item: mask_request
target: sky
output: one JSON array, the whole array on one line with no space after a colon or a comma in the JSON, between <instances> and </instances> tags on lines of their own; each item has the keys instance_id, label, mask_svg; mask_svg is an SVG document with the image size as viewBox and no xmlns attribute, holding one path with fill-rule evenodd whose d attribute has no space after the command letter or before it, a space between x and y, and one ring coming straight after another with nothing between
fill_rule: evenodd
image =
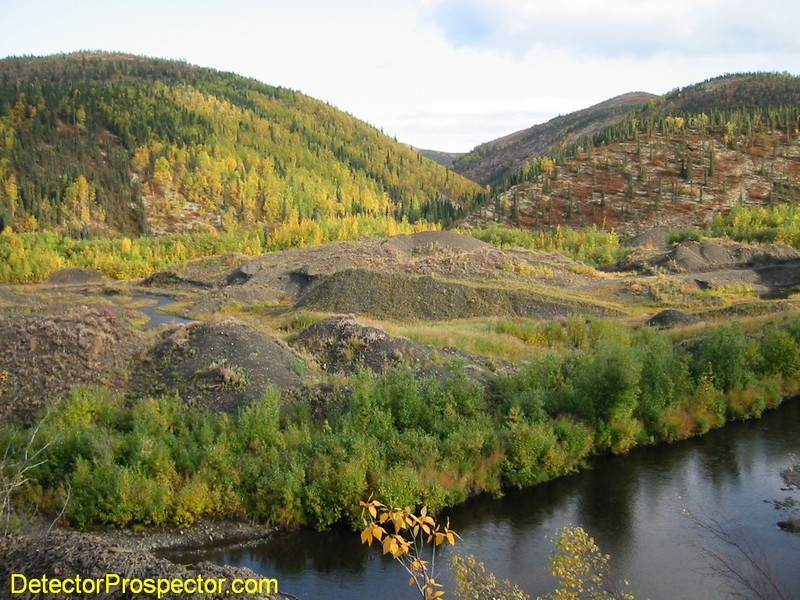
<instances>
[{"instance_id":1,"label":"sky","mask_svg":"<svg viewBox=\"0 0 800 600\"><path fill-rule=\"evenodd\" d=\"M177 59L255 78L265 83L292 88L327 102L417 148L464 153L479 144L631 91L662 93L723 74L746 71L785 71L800 75L800 3L795 0L329 0L138 0L134 2L107 0L0 0L0 56L43 55L84 50L106 50Z\"/></svg>"}]
</instances>

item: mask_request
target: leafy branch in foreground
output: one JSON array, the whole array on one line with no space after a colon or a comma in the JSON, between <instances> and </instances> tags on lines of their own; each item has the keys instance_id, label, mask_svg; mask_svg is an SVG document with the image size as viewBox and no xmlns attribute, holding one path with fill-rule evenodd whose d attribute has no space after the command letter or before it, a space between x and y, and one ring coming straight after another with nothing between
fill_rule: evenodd
<instances>
[{"instance_id":1,"label":"leafy branch in foreground","mask_svg":"<svg viewBox=\"0 0 800 600\"><path fill-rule=\"evenodd\" d=\"M407 508L402 509L390 508L376 500L360 501L364 528L361 533L361 542L371 546L373 541L380 543L383 552L399 562L410 576L409 585L415 586L424 600L438 600L444 596L442 586L435 578L436 556L437 548L445 544L454 545L460 536L449 528L449 521L443 526L427 513L427 507L423 506L418 515ZM427 546L430 553L430 561L423 559Z\"/></svg>"},{"instance_id":2,"label":"leafy branch in foreground","mask_svg":"<svg viewBox=\"0 0 800 600\"><path fill-rule=\"evenodd\" d=\"M635 600L634 596L621 588L613 578L609 564L610 556L602 553L594 540L583 528L570 526L560 529L554 541L555 549L548 567L549 572L560 580L556 590L536 600ZM456 583L455 594L463 600L532 600L528 594L509 581L499 581L495 575L486 571L485 565L473 556L453 556L452 567Z\"/></svg>"},{"instance_id":3,"label":"leafy branch in foreground","mask_svg":"<svg viewBox=\"0 0 800 600\"><path fill-rule=\"evenodd\" d=\"M452 557L451 567L455 580L455 595L463 600L484 600L488 598L495 600L531 600L530 596L510 581L506 580L500 581L495 574L487 571L484 563L472 555L462 556L457 554Z\"/></svg>"},{"instance_id":4,"label":"leafy branch in foreground","mask_svg":"<svg viewBox=\"0 0 800 600\"><path fill-rule=\"evenodd\" d=\"M363 528L361 532L361 542L371 546L373 542L380 543L383 552L399 562L410 576L409 585L415 586L424 600L438 600L444 597L445 592L442 585L435 578L437 548L445 544L454 545L461 537L451 529L448 522L443 527L423 506L418 515L410 509L389 508L378 500L361 501ZM563 527L554 540L555 550L548 569L559 581L559 586L554 592L536 600L635 600L633 595L621 589L612 577L609 564L610 556L602 553L592 537L582 527ZM509 581L500 581L474 556L453 555L451 566L455 580L455 595L465 600L532 600L528 594ZM422 559L429 553L430 560Z\"/></svg>"},{"instance_id":5,"label":"leafy branch in foreground","mask_svg":"<svg viewBox=\"0 0 800 600\"><path fill-rule=\"evenodd\" d=\"M611 556L602 553L593 538L582 527L564 527L559 532L554 542L556 551L552 558L548 570L560 580L560 587L553 593L547 597L553 600L578 600L584 598L595 600L635 600L633 595L621 589L612 577L609 562Z\"/></svg>"}]
</instances>

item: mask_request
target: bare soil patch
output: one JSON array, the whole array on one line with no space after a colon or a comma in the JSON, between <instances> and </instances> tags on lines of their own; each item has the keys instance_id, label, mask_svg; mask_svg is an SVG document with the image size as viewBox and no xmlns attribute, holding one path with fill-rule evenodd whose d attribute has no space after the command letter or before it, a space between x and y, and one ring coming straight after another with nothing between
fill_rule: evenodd
<instances>
[{"instance_id":1,"label":"bare soil patch","mask_svg":"<svg viewBox=\"0 0 800 600\"><path fill-rule=\"evenodd\" d=\"M774 265L792 261L800 260L800 254L791 247L781 244L755 245L724 241L703 240L703 241L687 241L676 245L664 252L657 252L632 258L627 266L631 268L656 267L675 273L692 273L710 271L728 268L759 267Z\"/></svg>"},{"instance_id":2,"label":"bare soil patch","mask_svg":"<svg viewBox=\"0 0 800 600\"><path fill-rule=\"evenodd\" d=\"M377 373L401 366L410 366L418 373L425 376L440 376L445 374L447 360L457 359L462 363L466 374L477 381L484 381L497 366L485 358L452 348L438 349L400 337L391 336L381 329L363 325L350 316L337 316L316 323L301 331L295 343L314 357L323 370L332 373L353 374L360 366Z\"/></svg>"},{"instance_id":3,"label":"bare soil patch","mask_svg":"<svg viewBox=\"0 0 800 600\"><path fill-rule=\"evenodd\" d=\"M197 294L191 311L194 316L212 313L232 304L280 303L297 301L322 279L343 271L358 269L387 273L402 273L410 275L441 275L450 279L523 280L519 273L545 271L549 279L562 278L561 285L578 277L568 269L576 263L560 256L521 250L501 250L477 239L450 231L434 231L386 238L367 239L356 242L338 242L312 247L269 253L250 258L235 255L191 262L154 275L145 282L149 285L198 292L204 287L208 292ZM526 277L529 283L535 275ZM345 308L341 312L353 312Z\"/></svg>"},{"instance_id":4,"label":"bare soil patch","mask_svg":"<svg viewBox=\"0 0 800 600\"><path fill-rule=\"evenodd\" d=\"M54 272L47 280L47 284L58 285L82 285L102 283L108 279L100 272L92 269L78 268L69 268Z\"/></svg>"},{"instance_id":5,"label":"bare soil patch","mask_svg":"<svg viewBox=\"0 0 800 600\"><path fill-rule=\"evenodd\" d=\"M663 250L668 247L667 241L669 236L670 228L666 226L657 226L633 237L628 241L628 245L635 247L640 247L650 249L658 249Z\"/></svg>"},{"instance_id":6,"label":"bare soil patch","mask_svg":"<svg viewBox=\"0 0 800 600\"><path fill-rule=\"evenodd\" d=\"M493 246L477 239L450 231L429 231L387 238L381 242L381 247L385 249L391 249L411 255L416 255L427 252L437 248L445 251L461 253L482 250L494 250Z\"/></svg>"},{"instance_id":7,"label":"bare soil patch","mask_svg":"<svg viewBox=\"0 0 800 600\"><path fill-rule=\"evenodd\" d=\"M674 327L678 327L703 323L702 319L688 313L674 309L665 309L647 320L646 325L661 329L669 329Z\"/></svg>"}]
</instances>

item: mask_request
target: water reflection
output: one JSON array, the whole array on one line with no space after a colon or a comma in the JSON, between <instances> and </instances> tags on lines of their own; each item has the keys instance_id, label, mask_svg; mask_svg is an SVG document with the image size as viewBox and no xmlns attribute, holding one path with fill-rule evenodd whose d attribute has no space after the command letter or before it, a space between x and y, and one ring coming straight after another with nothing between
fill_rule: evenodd
<instances>
[{"instance_id":1,"label":"water reflection","mask_svg":"<svg viewBox=\"0 0 800 600\"><path fill-rule=\"evenodd\" d=\"M638 455L632 457L613 457L599 461L592 470L586 473L578 480L583 480L584 484L577 494L578 504L578 514L577 521L588 531L596 535L602 535L616 545L624 545L630 536L630 527L636 523L633 514L638 489L640 462ZM613 477L614 485L610 488L608 478Z\"/></svg>"}]
</instances>

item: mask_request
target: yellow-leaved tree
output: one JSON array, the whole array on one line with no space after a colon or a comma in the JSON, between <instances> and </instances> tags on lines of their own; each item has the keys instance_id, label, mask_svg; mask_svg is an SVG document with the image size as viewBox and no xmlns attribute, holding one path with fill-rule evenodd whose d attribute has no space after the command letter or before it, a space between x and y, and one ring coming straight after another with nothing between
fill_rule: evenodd
<instances>
[{"instance_id":1,"label":"yellow-leaved tree","mask_svg":"<svg viewBox=\"0 0 800 600\"><path fill-rule=\"evenodd\" d=\"M445 544L454 545L460 537L449 528L449 521L443 526L427 513L427 508L423 506L418 515L408 508L398 509L390 508L378 501L370 499L360 502L364 527L361 533L361 541L371 546L373 542L380 543L383 552L399 562L410 576L408 585L415 586L424 600L437 600L445 596L442 586L435 578L437 548ZM429 550L430 556L429 560L424 559Z\"/></svg>"},{"instance_id":2,"label":"yellow-leaved tree","mask_svg":"<svg viewBox=\"0 0 800 600\"><path fill-rule=\"evenodd\" d=\"M361 501L363 528L361 532L361 541L371 546L374 541L380 544L383 552L398 561L410 576L409 584L417 589L424 600L438 600L444 597L445 591L435 576L437 548L444 544L454 545L461 537L449 527L449 521L443 527L423 506L418 515L408 508L390 508L377 500ZM583 528L570 526L560 529L554 541L555 548L548 569L559 581L558 589L536 600L635 600L634 596L623 588L628 585L626 581L620 586L612 576L609 562L610 556L602 553L594 540ZM498 580L476 557L454 555L450 563L455 581L454 594L463 600L532 600L529 595L511 582ZM429 554L429 560L423 559Z\"/></svg>"}]
</instances>

